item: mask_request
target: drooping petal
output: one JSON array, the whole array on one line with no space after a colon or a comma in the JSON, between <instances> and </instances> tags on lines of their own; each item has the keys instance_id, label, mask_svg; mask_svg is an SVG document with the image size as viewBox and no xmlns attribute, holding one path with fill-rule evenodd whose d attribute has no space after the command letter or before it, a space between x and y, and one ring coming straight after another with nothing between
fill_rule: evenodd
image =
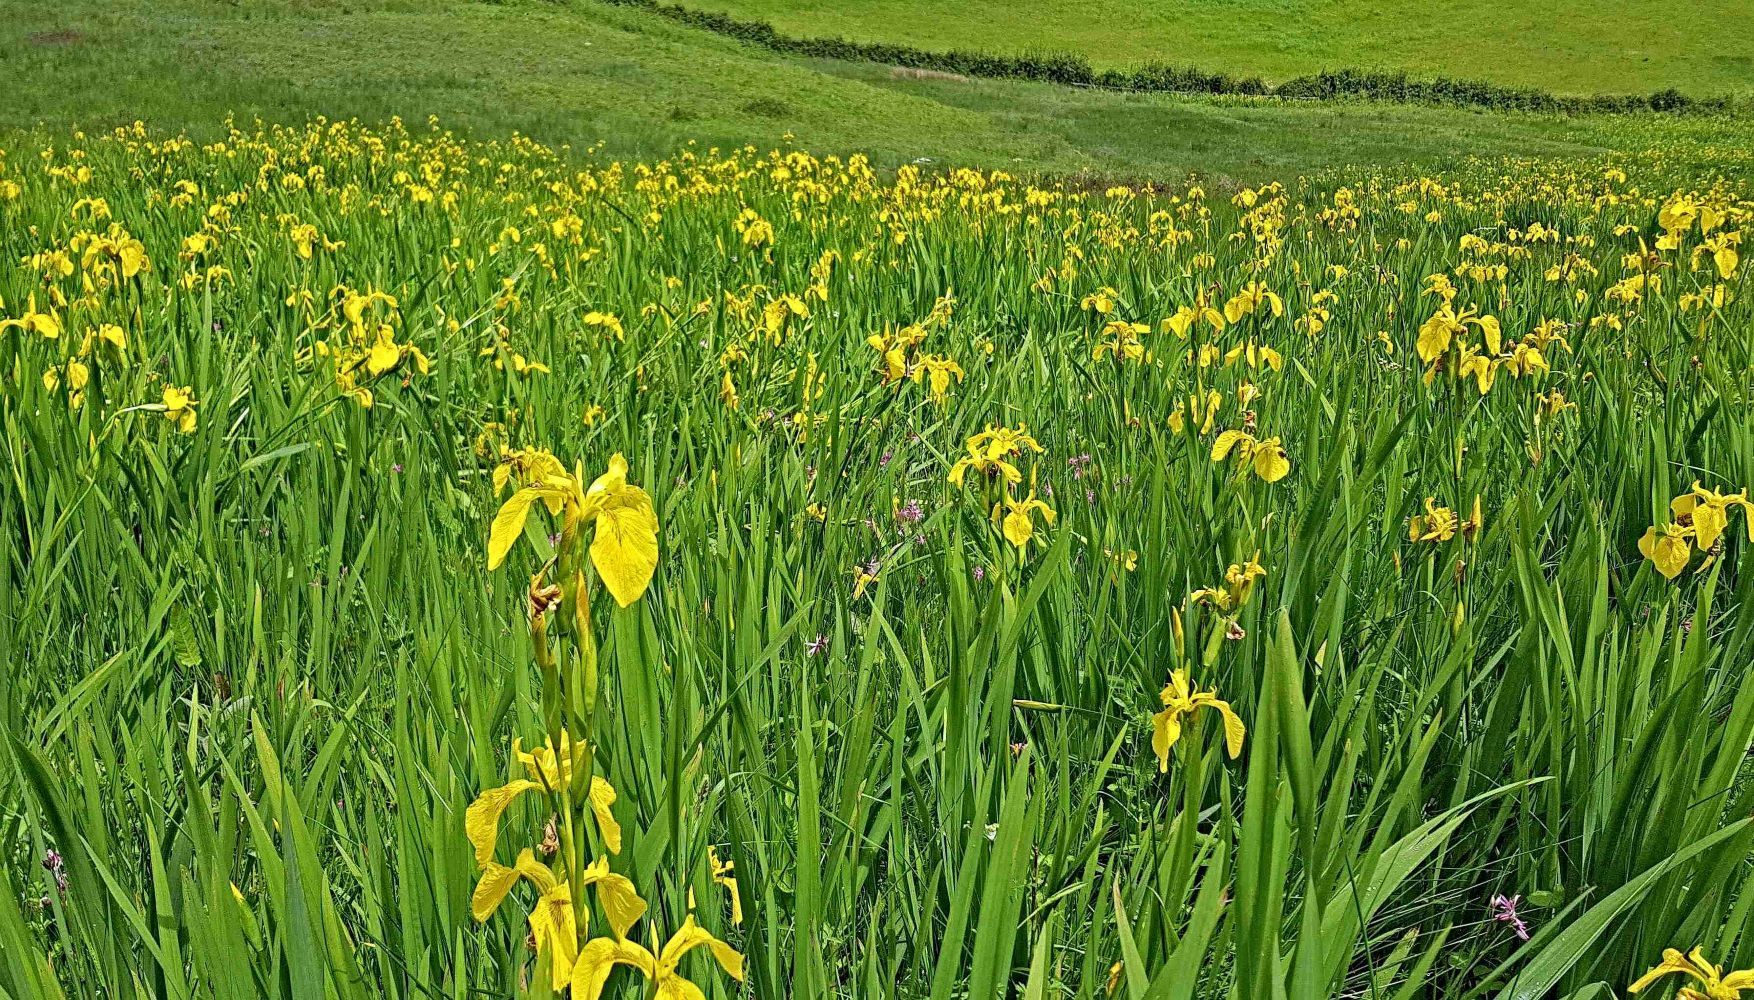
<instances>
[{"instance_id":1,"label":"drooping petal","mask_svg":"<svg viewBox=\"0 0 1754 1000\"><path fill-rule=\"evenodd\" d=\"M1692 512L1692 523L1697 544L1701 551L1707 551L1713 546L1728 526L1727 506L1707 502L1698 506Z\"/></svg>"},{"instance_id":2,"label":"drooping petal","mask_svg":"<svg viewBox=\"0 0 1754 1000\"><path fill-rule=\"evenodd\" d=\"M1488 353L1495 356L1502 352L1502 328L1498 319L1493 315L1480 316L1475 322L1481 331Z\"/></svg>"},{"instance_id":3,"label":"drooping petal","mask_svg":"<svg viewBox=\"0 0 1754 1000\"><path fill-rule=\"evenodd\" d=\"M1692 962L1679 950L1672 948L1664 949L1662 962L1647 972L1627 988L1627 992L1634 994L1640 992L1657 980L1671 974L1682 973L1697 979L1699 975Z\"/></svg>"},{"instance_id":4,"label":"drooping petal","mask_svg":"<svg viewBox=\"0 0 1754 1000\"><path fill-rule=\"evenodd\" d=\"M1236 759L1240 754L1246 734L1246 727L1227 702L1212 697L1205 704L1218 711L1222 718L1228 755L1232 759Z\"/></svg>"},{"instance_id":5,"label":"drooping petal","mask_svg":"<svg viewBox=\"0 0 1754 1000\"><path fill-rule=\"evenodd\" d=\"M590 940L580 951L570 981L572 1000L599 1000L606 982L616 965L625 965L637 968L648 980L657 976L657 962L653 955L644 947L630 940L601 937Z\"/></svg>"},{"instance_id":6,"label":"drooping petal","mask_svg":"<svg viewBox=\"0 0 1754 1000\"><path fill-rule=\"evenodd\" d=\"M396 367L401 359L400 349L390 338L381 336L370 350L367 361L367 370L374 377L382 375Z\"/></svg>"},{"instance_id":7,"label":"drooping petal","mask_svg":"<svg viewBox=\"0 0 1754 1000\"><path fill-rule=\"evenodd\" d=\"M1033 524L1026 507L1018 506L1004 517L1002 529L1005 538L1016 547L1021 549L1026 546L1033 536Z\"/></svg>"},{"instance_id":8,"label":"drooping petal","mask_svg":"<svg viewBox=\"0 0 1754 1000\"><path fill-rule=\"evenodd\" d=\"M665 945L659 957L660 975L674 971L687 951L703 945L708 946L714 957L729 975L741 982L743 978L743 956L728 945L697 924L693 916L689 915L681 926Z\"/></svg>"},{"instance_id":9,"label":"drooping petal","mask_svg":"<svg viewBox=\"0 0 1754 1000\"><path fill-rule=\"evenodd\" d=\"M526 847L520 853L515 863L514 867L519 875L530 880L540 892L547 894L553 892L563 885L547 865L537 860L531 848Z\"/></svg>"},{"instance_id":10,"label":"drooping petal","mask_svg":"<svg viewBox=\"0 0 1754 1000\"><path fill-rule=\"evenodd\" d=\"M607 849L613 854L619 854L622 846L622 830L612 811L612 807L617 797L616 791L607 780L599 776L593 776L589 798L594 817Z\"/></svg>"},{"instance_id":11,"label":"drooping petal","mask_svg":"<svg viewBox=\"0 0 1754 1000\"><path fill-rule=\"evenodd\" d=\"M510 549L523 532L530 507L542 494L542 489L535 487L527 487L516 492L503 504L492 522L488 546L488 571L494 570L503 562Z\"/></svg>"},{"instance_id":12,"label":"drooping petal","mask_svg":"<svg viewBox=\"0 0 1754 1000\"><path fill-rule=\"evenodd\" d=\"M518 795L538 787L535 782L519 779L502 786L483 791L465 812L466 833L475 850L476 862L484 868L492 862L501 816Z\"/></svg>"},{"instance_id":13,"label":"drooping petal","mask_svg":"<svg viewBox=\"0 0 1754 1000\"><path fill-rule=\"evenodd\" d=\"M1421 326L1416 344L1416 351L1421 361L1429 364L1433 359L1447 353L1451 342L1452 330L1446 317L1439 313L1431 317Z\"/></svg>"},{"instance_id":14,"label":"drooping petal","mask_svg":"<svg viewBox=\"0 0 1754 1000\"><path fill-rule=\"evenodd\" d=\"M624 938L629 930L645 913L647 905L637 892L631 880L610 870L607 858L599 858L581 873L580 883L595 886L599 900L610 922L615 938Z\"/></svg>"},{"instance_id":15,"label":"drooping petal","mask_svg":"<svg viewBox=\"0 0 1754 1000\"><path fill-rule=\"evenodd\" d=\"M1277 482L1288 474L1291 466L1285 451L1274 440L1265 443L1255 450L1253 462L1256 473L1263 480L1269 483Z\"/></svg>"},{"instance_id":16,"label":"drooping petal","mask_svg":"<svg viewBox=\"0 0 1754 1000\"><path fill-rule=\"evenodd\" d=\"M642 597L653 577L658 559L658 522L649 495L637 487L625 486L600 507L596 516L596 531L590 550L593 564L619 606L626 608Z\"/></svg>"},{"instance_id":17,"label":"drooping petal","mask_svg":"<svg viewBox=\"0 0 1754 1000\"><path fill-rule=\"evenodd\" d=\"M484 922L492 916L519 878L515 869L488 861L473 893L471 901L471 912L476 922Z\"/></svg>"},{"instance_id":18,"label":"drooping petal","mask_svg":"<svg viewBox=\"0 0 1754 1000\"><path fill-rule=\"evenodd\" d=\"M569 890L565 884L559 884L542 894L528 918L531 935L535 942L539 954L546 954L550 957L551 985L555 992L565 989L571 980L577 959L578 928Z\"/></svg>"},{"instance_id":19,"label":"drooping petal","mask_svg":"<svg viewBox=\"0 0 1754 1000\"><path fill-rule=\"evenodd\" d=\"M1237 444L1248 437L1244 432L1233 429L1222 431L1214 443L1211 452L1211 460L1215 462L1223 461Z\"/></svg>"},{"instance_id":20,"label":"drooping petal","mask_svg":"<svg viewBox=\"0 0 1754 1000\"><path fill-rule=\"evenodd\" d=\"M1733 972L1723 977L1721 984L1724 989L1742 991L1754 990L1754 970L1743 970Z\"/></svg>"},{"instance_id":21,"label":"drooping petal","mask_svg":"<svg viewBox=\"0 0 1754 1000\"><path fill-rule=\"evenodd\" d=\"M1180 718L1181 712L1178 708L1167 708L1153 715L1153 748L1159 760L1161 773L1167 772L1169 754L1174 745L1179 741L1181 730Z\"/></svg>"}]
</instances>

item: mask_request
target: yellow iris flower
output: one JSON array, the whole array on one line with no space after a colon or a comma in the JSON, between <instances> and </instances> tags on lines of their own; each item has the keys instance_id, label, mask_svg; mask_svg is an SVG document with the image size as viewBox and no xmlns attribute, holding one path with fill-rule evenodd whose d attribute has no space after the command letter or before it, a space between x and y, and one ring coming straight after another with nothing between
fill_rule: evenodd
<instances>
[{"instance_id":1,"label":"yellow iris flower","mask_svg":"<svg viewBox=\"0 0 1754 1000\"><path fill-rule=\"evenodd\" d=\"M716 849L709 844L708 855L714 882L725 887L729 895L732 908L732 920L734 925L741 925L743 921L743 914L737 880L734 874L734 861L720 859L716 853Z\"/></svg>"},{"instance_id":2,"label":"yellow iris flower","mask_svg":"<svg viewBox=\"0 0 1754 1000\"><path fill-rule=\"evenodd\" d=\"M581 490L582 470L569 474L549 468L506 500L493 521L488 546L488 569L496 569L522 533L531 506L540 499L553 514L564 514L568 529L590 522L595 524L595 535L590 549L591 559L603 581L619 605L626 608L639 599L648 588L656 568L658 524L652 500L644 490L627 482L628 463L619 452L611 457L607 471Z\"/></svg>"},{"instance_id":3,"label":"yellow iris flower","mask_svg":"<svg viewBox=\"0 0 1754 1000\"><path fill-rule=\"evenodd\" d=\"M1754 519L1748 519L1749 502L1745 491L1737 494L1724 494L1703 488L1696 479L1688 492L1671 501L1671 511L1678 522L1684 521L1691 524L1695 541L1702 551L1709 550L1716 542L1728 525L1728 511L1733 505L1742 507L1750 540L1754 542Z\"/></svg>"},{"instance_id":4,"label":"yellow iris flower","mask_svg":"<svg viewBox=\"0 0 1754 1000\"><path fill-rule=\"evenodd\" d=\"M1200 709L1210 709L1219 713L1223 721L1227 753L1233 760L1240 754L1246 733L1245 726L1228 703L1217 698L1215 691L1200 691L1190 680L1186 669L1172 672L1169 681L1159 694L1164 708L1153 716L1153 747L1160 762L1160 773L1167 771L1169 752L1180 739L1185 719L1191 720Z\"/></svg>"},{"instance_id":5,"label":"yellow iris flower","mask_svg":"<svg viewBox=\"0 0 1754 1000\"><path fill-rule=\"evenodd\" d=\"M1258 551L1254 557L1243 563L1230 565L1225 572L1225 585L1221 588L1200 588L1189 595L1190 604L1208 603L1227 614L1237 611L1246 604L1257 581L1266 575L1264 568L1258 561L1259 555Z\"/></svg>"},{"instance_id":6,"label":"yellow iris flower","mask_svg":"<svg viewBox=\"0 0 1754 1000\"><path fill-rule=\"evenodd\" d=\"M537 790L553 793L572 783L575 769L582 761L587 749L583 741L575 741L563 730L559 751L548 744L526 754L517 740L513 744L514 757L524 768L529 777L509 781L506 785L483 791L468 808L465 815L466 833L475 850L476 862L484 868L492 864L502 815L517 798L526 792ZM601 776L593 776L588 794L590 806L606 847L613 854L619 854L622 844L622 829L611 811L617 795L610 783Z\"/></svg>"},{"instance_id":7,"label":"yellow iris flower","mask_svg":"<svg viewBox=\"0 0 1754 1000\"><path fill-rule=\"evenodd\" d=\"M1265 306L1270 309L1274 317L1282 317L1284 309L1283 303L1278 295L1267 289L1265 285L1259 282L1251 282L1224 304L1224 316L1230 323L1234 324Z\"/></svg>"},{"instance_id":8,"label":"yellow iris flower","mask_svg":"<svg viewBox=\"0 0 1754 1000\"><path fill-rule=\"evenodd\" d=\"M484 870L471 899L472 914L479 923L491 918L517 881L526 880L538 889L539 899L527 918L537 951L550 957L551 983L554 990L564 989L572 979L578 957L578 917L583 914L588 922L588 910L574 910L570 885L534 856L534 851L525 847L512 867L489 863ZM628 878L610 871L607 858L600 858L580 872L576 881L579 886L596 886L598 896L616 938L621 938L643 915L647 907Z\"/></svg>"},{"instance_id":9,"label":"yellow iris flower","mask_svg":"<svg viewBox=\"0 0 1754 1000\"><path fill-rule=\"evenodd\" d=\"M994 505L993 514L994 520L999 520L1003 510L1002 532L1007 540L1019 549L1023 549L1033 537L1035 531L1032 513L1040 512L1045 523L1050 526L1054 523L1056 512L1044 502L1036 498L1033 488L1024 500L1016 500L1008 494L1001 503Z\"/></svg>"},{"instance_id":10,"label":"yellow iris flower","mask_svg":"<svg viewBox=\"0 0 1754 1000\"><path fill-rule=\"evenodd\" d=\"M1242 465L1251 465L1258 476L1270 484L1282 479L1290 472L1291 464L1278 436L1259 440L1245 431L1230 429L1222 432L1215 441L1211 453L1212 462L1223 462L1234 449Z\"/></svg>"},{"instance_id":11,"label":"yellow iris flower","mask_svg":"<svg viewBox=\"0 0 1754 1000\"><path fill-rule=\"evenodd\" d=\"M1699 984L1703 990L1684 985L1677 994L1677 1000L1740 1000L1744 991L1754 991L1754 970L1735 971L1726 975L1721 968L1706 960L1700 948L1696 947L1685 955L1677 949L1665 949L1661 963L1628 987L1628 993L1636 994L1663 977L1675 974L1688 976Z\"/></svg>"},{"instance_id":12,"label":"yellow iris flower","mask_svg":"<svg viewBox=\"0 0 1754 1000\"><path fill-rule=\"evenodd\" d=\"M598 1000L615 966L626 965L638 970L655 985L655 1000L704 1000L705 992L679 973L678 968L686 953L704 944L728 975L740 982L744 979L743 955L699 926L691 914L656 956L642 945L624 938L599 937L588 942L581 951L570 980L573 1000Z\"/></svg>"},{"instance_id":13,"label":"yellow iris flower","mask_svg":"<svg viewBox=\"0 0 1754 1000\"><path fill-rule=\"evenodd\" d=\"M185 434L192 433L195 429L197 422L195 407L198 402L193 396L191 387L166 386L162 393L162 403L166 419L174 423L179 431Z\"/></svg>"},{"instance_id":14,"label":"yellow iris flower","mask_svg":"<svg viewBox=\"0 0 1754 1000\"><path fill-rule=\"evenodd\" d=\"M990 475L1002 475L1007 482L1014 485L1022 481L1022 473L1009 459L1021 453L1026 448L1039 454L1043 449L1028 432L1027 425L1020 425L1016 428L989 425L986 429L968 438L965 443L966 454L955 462L947 478L949 483L960 488L963 484L966 473L971 470Z\"/></svg>"},{"instance_id":15,"label":"yellow iris flower","mask_svg":"<svg viewBox=\"0 0 1754 1000\"><path fill-rule=\"evenodd\" d=\"M1738 506L1742 508L1750 541L1754 543L1754 521L1749 518L1750 504L1745 491L1734 494L1724 494L1703 487L1696 480L1689 491L1673 499L1670 506L1674 522L1648 528L1638 543L1639 550L1665 578L1672 580L1685 569L1695 543L1701 552L1710 552L1727 529L1729 508Z\"/></svg>"},{"instance_id":16,"label":"yellow iris flower","mask_svg":"<svg viewBox=\"0 0 1754 1000\"><path fill-rule=\"evenodd\" d=\"M0 334L9 329L17 329L25 333L35 333L47 339L59 338L61 331L61 322L52 312L37 312L34 292L28 296L26 310L20 319L0 319Z\"/></svg>"},{"instance_id":17,"label":"yellow iris flower","mask_svg":"<svg viewBox=\"0 0 1754 1000\"><path fill-rule=\"evenodd\" d=\"M1471 541L1483 525L1483 518L1480 498L1477 494L1470 517L1465 520L1460 519L1455 511L1445 506L1436 505L1434 497L1427 497L1424 502L1426 514L1413 516L1409 522L1408 541L1441 543L1451 540L1459 530L1467 540Z\"/></svg>"},{"instance_id":18,"label":"yellow iris flower","mask_svg":"<svg viewBox=\"0 0 1754 1000\"><path fill-rule=\"evenodd\" d=\"M910 375L916 385L929 378L929 392L932 402L941 405L948 400L952 379L957 383L961 383L965 375L964 371L957 362L950 358L930 355L923 355Z\"/></svg>"},{"instance_id":19,"label":"yellow iris flower","mask_svg":"<svg viewBox=\"0 0 1754 1000\"><path fill-rule=\"evenodd\" d=\"M1660 527L1649 527L1638 543L1639 550L1657 569L1667 579L1673 580L1685 568L1691 554L1691 543L1692 529L1678 524L1667 524Z\"/></svg>"}]
</instances>

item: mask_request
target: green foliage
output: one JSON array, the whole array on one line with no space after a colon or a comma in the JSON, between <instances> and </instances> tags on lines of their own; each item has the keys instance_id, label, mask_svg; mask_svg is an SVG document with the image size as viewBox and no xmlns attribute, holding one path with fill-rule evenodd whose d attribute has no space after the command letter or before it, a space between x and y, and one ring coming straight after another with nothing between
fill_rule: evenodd
<instances>
[{"instance_id":1,"label":"green foliage","mask_svg":"<svg viewBox=\"0 0 1754 1000\"><path fill-rule=\"evenodd\" d=\"M1750 229L1748 153L1680 147L1597 160L1481 162L1450 174L1349 170L1235 192L1107 190L972 171L894 171L788 150L629 163L518 139L473 142L432 127L315 125L226 131L207 144L149 130L8 137L0 180L0 317L54 314L59 327L0 330L0 853L0 988L7 997L425 997L519 994L532 975L522 897L477 925L463 811L546 726L525 620L529 580L553 547L539 511L499 572L484 569L502 447L543 448L594 473L618 450L657 506L661 558L651 592L624 610L596 588L602 694L588 725L627 840L614 862L651 905L640 940L690 914L748 956L747 985L700 977L716 997L1088 998L1138 998L1583 997L1621 989L1669 947L1699 945L1732 968L1754 967L1754 782L1754 587L1741 520L1671 583L1640 556L1637 539L1693 481L1731 491L1754 482L1747 262L1728 273L1704 242ZM1417 360L1435 274L1503 325L1496 383L1481 392L1455 352ZM1191 715L1161 771L1151 723L1171 668L1230 701L1249 729L1234 760L1210 711ZM983 427L1025 423L1043 451L1017 452L1018 481L948 471ZM1292 471L1276 483L1210 456L1216 432L1243 428L1282 439ZM1283 302L1175 334L1161 322L1200 302L1221 309L1253 281ZM1030 490L1057 513L1022 547L999 531L993 505ZM1485 522L1436 540L1408 539L1429 498L1463 513L1478 495ZM1267 574L1233 607L1191 598L1256 553ZM895 380L868 340L918 323L923 337ZM940 402L904 371L924 353L965 370ZM1503 361L1547 322L1568 340L1525 373ZM528 796L507 813L507 843L540 844L545 820ZM1521 895L1529 942L1493 913L1498 895ZM742 925L706 858L734 860ZM164 389L188 386L196 420L167 419ZM1096 352L1140 323L1138 361ZM1188 409L1220 394L1212 428ZM151 263L122 274L129 239Z\"/></svg>"}]
</instances>

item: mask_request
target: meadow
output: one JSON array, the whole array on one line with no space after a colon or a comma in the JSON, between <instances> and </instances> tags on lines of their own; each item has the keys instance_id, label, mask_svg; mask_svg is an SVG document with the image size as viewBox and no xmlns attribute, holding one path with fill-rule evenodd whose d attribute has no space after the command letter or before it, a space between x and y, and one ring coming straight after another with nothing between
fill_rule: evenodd
<instances>
[{"instance_id":1,"label":"meadow","mask_svg":"<svg viewBox=\"0 0 1754 1000\"><path fill-rule=\"evenodd\" d=\"M209 141L223 135L226 116L299 123L314 115L381 123L396 115L415 123L435 114L461 134L500 140L515 132L556 147L593 148L627 159L661 159L686 146L778 146L787 135L816 154L865 155L879 168L965 166L1106 180L1181 178L1192 172L1218 185L1256 184L1340 166L1417 165L1433 170L1456 168L1474 157L1597 155L1663 146L1679 153L1695 145L1754 145L1750 116L1562 115L1384 103L1191 98L1183 95L1126 93L898 71L888 66L777 54L638 10L591 0L344 0L163 0L126 4L89 0L0 0L0 74L18 82L0 103L0 130L38 130L40 142L73 124L100 131L137 122ZM1646 92L1674 81L1628 81L1603 90ZM1492 76L1473 61L1449 69L1453 76ZM1043 46L1076 50L1076 40L1044 33ZM831 26L782 22L802 34L832 34ZM1695 31L1702 45L1739 34ZM1747 92L1713 84L1701 93Z\"/></svg>"},{"instance_id":2,"label":"meadow","mask_svg":"<svg viewBox=\"0 0 1754 1000\"><path fill-rule=\"evenodd\" d=\"M241 125L200 140L147 127L11 134L0 157L0 515L8 538L0 598L0 997L666 997L1587 998L1743 995L1754 963L1753 577L1744 573L1754 461L1744 234L1754 219L1747 151L1678 141L1633 154L1331 170L1249 186L1102 187L973 169L919 170L784 147L689 148L661 160L460 136L425 122Z\"/></svg>"},{"instance_id":3,"label":"meadow","mask_svg":"<svg viewBox=\"0 0 1754 1000\"><path fill-rule=\"evenodd\" d=\"M983 0L946 6L921 0L854 0L847 2L776 0L686 0L685 6L763 20L792 35L910 44L928 49L964 49L1008 53L1059 51L1080 54L1102 69L1160 62L1277 80L1340 68L1403 70L1420 77L1455 76L1574 94L1646 92L1672 87L1697 95L1748 94L1754 90L1754 55L1744 40L1754 33L1754 11L1742 4L1697 0L1675 2L1576 0L1559 8L1536 3L1447 0L1423 3L1289 0Z\"/></svg>"}]
</instances>

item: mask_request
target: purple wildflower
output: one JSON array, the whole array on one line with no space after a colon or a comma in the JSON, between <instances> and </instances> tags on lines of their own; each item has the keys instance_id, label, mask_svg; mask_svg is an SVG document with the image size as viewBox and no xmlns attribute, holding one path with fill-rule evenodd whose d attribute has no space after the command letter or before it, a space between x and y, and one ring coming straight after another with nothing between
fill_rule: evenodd
<instances>
[{"instance_id":1,"label":"purple wildflower","mask_svg":"<svg viewBox=\"0 0 1754 1000\"><path fill-rule=\"evenodd\" d=\"M42 860L43 867L53 875L58 891L65 893L68 887L68 877L64 869L64 860L57 850L50 848Z\"/></svg>"},{"instance_id":2,"label":"purple wildflower","mask_svg":"<svg viewBox=\"0 0 1754 1000\"><path fill-rule=\"evenodd\" d=\"M814 656L824 653L829 649L830 643L829 638L824 634L818 634L815 639L808 643L806 649L807 655Z\"/></svg>"},{"instance_id":3,"label":"purple wildflower","mask_svg":"<svg viewBox=\"0 0 1754 1000\"><path fill-rule=\"evenodd\" d=\"M1495 895L1489 902L1494 911L1493 916L1494 921L1509 923L1517 937L1525 942L1531 938L1525 922L1518 916L1517 908L1521 900L1520 894L1511 896Z\"/></svg>"},{"instance_id":4,"label":"purple wildflower","mask_svg":"<svg viewBox=\"0 0 1754 1000\"><path fill-rule=\"evenodd\" d=\"M920 522L924 517L924 512L919 500L910 500L896 511L897 520L911 524Z\"/></svg>"}]
</instances>

